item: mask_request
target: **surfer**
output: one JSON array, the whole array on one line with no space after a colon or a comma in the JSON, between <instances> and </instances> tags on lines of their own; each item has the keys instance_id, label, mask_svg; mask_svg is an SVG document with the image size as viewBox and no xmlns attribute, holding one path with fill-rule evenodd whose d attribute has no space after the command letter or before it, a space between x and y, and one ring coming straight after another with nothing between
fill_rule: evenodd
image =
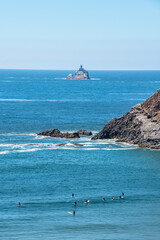
<instances>
[{"instance_id":1,"label":"surfer","mask_svg":"<svg viewBox=\"0 0 160 240\"><path fill-rule=\"evenodd\" d=\"M124 196L124 193L122 191L122 196Z\"/></svg>"},{"instance_id":2,"label":"surfer","mask_svg":"<svg viewBox=\"0 0 160 240\"><path fill-rule=\"evenodd\" d=\"M85 202L83 203L87 204L91 201L89 200L85 200Z\"/></svg>"},{"instance_id":3,"label":"surfer","mask_svg":"<svg viewBox=\"0 0 160 240\"><path fill-rule=\"evenodd\" d=\"M105 201L107 199L104 198L101 200Z\"/></svg>"},{"instance_id":4,"label":"surfer","mask_svg":"<svg viewBox=\"0 0 160 240\"><path fill-rule=\"evenodd\" d=\"M21 206L21 204L22 203L18 202L17 206Z\"/></svg>"},{"instance_id":5,"label":"surfer","mask_svg":"<svg viewBox=\"0 0 160 240\"><path fill-rule=\"evenodd\" d=\"M112 200L114 200L115 199L112 195Z\"/></svg>"},{"instance_id":6,"label":"surfer","mask_svg":"<svg viewBox=\"0 0 160 240\"><path fill-rule=\"evenodd\" d=\"M122 198L121 195L117 198L121 199Z\"/></svg>"},{"instance_id":7,"label":"surfer","mask_svg":"<svg viewBox=\"0 0 160 240\"><path fill-rule=\"evenodd\" d=\"M75 210L72 212L68 212L69 214L74 215L75 215Z\"/></svg>"}]
</instances>

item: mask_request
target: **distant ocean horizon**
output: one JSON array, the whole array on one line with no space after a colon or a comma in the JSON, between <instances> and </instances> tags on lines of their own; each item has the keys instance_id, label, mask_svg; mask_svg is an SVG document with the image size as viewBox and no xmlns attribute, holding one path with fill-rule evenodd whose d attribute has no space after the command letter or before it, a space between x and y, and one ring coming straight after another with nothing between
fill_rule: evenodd
<instances>
[{"instance_id":1,"label":"distant ocean horizon","mask_svg":"<svg viewBox=\"0 0 160 240\"><path fill-rule=\"evenodd\" d=\"M28 70L26 71L75 71L79 68L77 67L78 68L66 69L52 69L48 68L50 69L36 68L0 68L0 70L7 70L24 71ZM120 72L125 71L123 72L130 71L128 72L133 71L138 71L136 72L143 71L160 71L160 69L89 69L85 67L87 71L110 71L115 72L119 71Z\"/></svg>"},{"instance_id":2,"label":"distant ocean horizon","mask_svg":"<svg viewBox=\"0 0 160 240\"><path fill-rule=\"evenodd\" d=\"M17 239L15 240L28 239L38 240L43 239L79 239L104 239L111 240L122 239L131 240L139 239L158 240L160 235L160 202L159 198L160 192L159 184L160 174L160 150L141 148L136 145L117 142L113 139L92 141L90 137L83 136L79 139L64 139L36 136L38 132L49 129L57 128L61 131L75 131L81 129L91 130L94 134L101 130L106 123L113 118L122 116L135 105L144 101L160 88L160 70L90 70L83 66L88 70L91 80L66 80L67 74L76 72L72 70L26 70L0 69L0 174L1 178L0 185L0 238L6 240ZM124 198L119 200L118 196L124 193ZM84 204L85 200L90 200L89 204ZM78 206L73 206L76 200ZM75 211L75 215L69 213ZM21 206L17 207L19 201ZM114 195L115 200L111 200Z\"/></svg>"}]
</instances>

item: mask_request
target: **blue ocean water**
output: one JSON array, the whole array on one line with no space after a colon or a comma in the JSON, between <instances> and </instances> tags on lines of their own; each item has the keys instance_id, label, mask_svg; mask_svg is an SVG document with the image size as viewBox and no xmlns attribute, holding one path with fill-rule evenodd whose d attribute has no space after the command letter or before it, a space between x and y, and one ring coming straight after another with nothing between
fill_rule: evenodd
<instances>
[{"instance_id":1,"label":"blue ocean water","mask_svg":"<svg viewBox=\"0 0 160 240\"><path fill-rule=\"evenodd\" d=\"M155 92L160 86L160 71L89 71L91 80L66 80L65 78L71 71L6 70L0 70L0 200L0 238L5 240L38 239L82 239L116 240L141 239L156 240L160 239L160 189L159 185L160 175L160 151L146 149L123 143L117 143L113 140L106 140L92 141L89 136L78 139L54 139L47 137L39 137L35 134L46 129L57 128L62 131L74 131L80 129L90 130L94 133L102 129L105 123L114 117L120 117L134 105L142 102ZM117 199L122 192L126 193L123 199ZM83 204L86 199L90 200L90 204ZM22 206L17 208L17 202L21 202ZM67 213L77 211L75 216ZM75 147L74 142L83 144ZM67 143L63 146L56 146L60 143ZM115 201L110 199L115 195ZM75 208L74 200L78 203ZM75 197L70 196L74 193ZM103 196L106 200L102 201Z\"/></svg>"}]
</instances>

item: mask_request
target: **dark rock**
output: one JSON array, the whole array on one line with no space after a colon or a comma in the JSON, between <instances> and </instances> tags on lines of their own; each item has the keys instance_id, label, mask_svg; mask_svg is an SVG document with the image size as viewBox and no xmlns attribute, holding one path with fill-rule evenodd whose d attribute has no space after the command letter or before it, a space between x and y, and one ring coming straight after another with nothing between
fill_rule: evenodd
<instances>
[{"instance_id":1,"label":"dark rock","mask_svg":"<svg viewBox=\"0 0 160 240\"><path fill-rule=\"evenodd\" d=\"M61 132L57 129L51 129L53 130L48 130L38 133L37 134L37 135L46 136L54 137L59 138L78 138L80 137L78 133L76 132L72 133L66 132L63 133Z\"/></svg>"},{"instance_id":2,"label":"dark rock","mask_svg":"<svg viewBox=\"0 0 160 240\"><path fill-rule=\"evenodd\" d=\"M77 143L72 143L72 145L79 146L85 146L83 144ZM68 144L66 143L59 143L61 144L56 144L56 146L64 146Z\"/></svg>"},{"instance_id":3,"label":"dark rock","mask_svg":"<svg viewBox=\"0 0 160 240\"><path fill-rule=\"evenodd\" d=\"M39 135L46 136L50 136L54 137L55 135L55 137L60 134L62 133L57 129L53 129L51 130L46 130L42 132L36 134Z\"/></svg>"},{"instance_id":4,"label":"dark rock","mask_svg":"<svg viewBox=\"0 0 160 240\"><path fill-rule=\"evenodd\" d=\"M76 132L80 135L91 136L92 134L92 132L91 131L83 130L79 130Z\"/></svg>"},{"instance_id":5,"label":"dark rock","mask_svg":"<svg viewBox=\"0 0 160 240\"><path fill-rule=\"evenodd\" d=\"M118 139L118 141L131 143L133 144L137 144L140 146L152 148L156 149L160 149L160 89L144 102L142 104L138 104L131 108L131 110L119 118L115 118L108 122L101 131L92 138L92 140L101 139L108 139L106 138L114 139L112 138Z\"/></svg>"},{"instance_id":6,"label":"dark rock","mask_svg":"<svg viewBox=\"0 0 160 240\"><path fill-rule=\"evenodd\" d=\"M68 143L59 143L61 144L56 144L56 146L64 146Z\"/></svg>"},{"instance_id":7,"label":"dark rock","mask_svg":"<svg viewBox=\"0 0 160 240\"><path fill-rule=\"evenodd\" d=\"M85 146L82 144L76 143L72 143L73 145L78 146Z\"/></svg>"}]
</instances>

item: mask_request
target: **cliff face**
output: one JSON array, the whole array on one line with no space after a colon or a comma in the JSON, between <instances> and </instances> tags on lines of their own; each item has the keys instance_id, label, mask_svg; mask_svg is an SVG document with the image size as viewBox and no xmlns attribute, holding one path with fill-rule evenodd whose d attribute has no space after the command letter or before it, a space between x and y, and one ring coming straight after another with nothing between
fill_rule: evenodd
<instances>
[{"instance_id":1,"label":"cliff face","mask_svg":"<svg viewBox=\"0 0 160 240\"><path fill-rule=\"evenodd\" d=\"M100 139L105 139L109 138L111 139L115 138L119 140L119 141L131 143L136 144L143 147L147 147L151 148L160 149L160 89L144 102L140 104L135 105L132 109L121 117L119 118L115 118L108 122L101 131L92 138L93 140Z\"/></svg>"}]
</instances>

